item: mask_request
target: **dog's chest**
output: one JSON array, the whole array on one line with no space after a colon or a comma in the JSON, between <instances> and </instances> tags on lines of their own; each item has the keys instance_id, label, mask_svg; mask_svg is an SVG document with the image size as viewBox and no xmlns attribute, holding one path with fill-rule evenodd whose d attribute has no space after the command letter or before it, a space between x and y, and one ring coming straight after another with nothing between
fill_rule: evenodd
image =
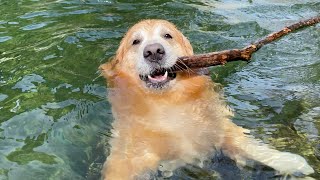
<instances>
[{"instance_id":1,"label":"dog's chest","mask_svg":"<svg viewBox=\"0 0 320 180\"><path fill-rule=\"evenodd\" d=\"M149 119L150 126L153 130L165 133L172 135L171 143L173 143L182 148L187 149L199 148L195 146L207 146L205 142L210 142L206 140L212 137L208 136L214 136L214 131L210 130L212 127L212 122L211 117L207 116L210 113L206 107L197 102L176 106L170 106L166 105L160 106L154 109L155 111L151 114L155 114Z\"/></svg>"}]
</instances>

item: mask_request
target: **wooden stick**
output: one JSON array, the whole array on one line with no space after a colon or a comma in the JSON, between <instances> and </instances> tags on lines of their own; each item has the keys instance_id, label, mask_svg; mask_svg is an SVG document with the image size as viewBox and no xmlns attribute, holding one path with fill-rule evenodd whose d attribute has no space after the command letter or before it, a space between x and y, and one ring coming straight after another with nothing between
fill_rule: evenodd
<instances>
[{"instance_id":1,"label":"wooden stick","mask_svg":"<svg viewBox=\"0 0 320 180\"><path fill-rule=\"evenodd\" d=\"M286 27L279 31L275 32L256 42L241 49L237 49L227 50L196 55L190 56L179 57L176 65L173 70L176 71L181 71L188 68L202 68L211 66L222 65L226 64L227 62L240 60L245 61L250 61L252 54L258 50L263 46L280 38L285 35L289 33L297 30L304 27L311 26L320 22L320 16L319 16L308 19L299 22Z\"/></svg>"}]
</instances>

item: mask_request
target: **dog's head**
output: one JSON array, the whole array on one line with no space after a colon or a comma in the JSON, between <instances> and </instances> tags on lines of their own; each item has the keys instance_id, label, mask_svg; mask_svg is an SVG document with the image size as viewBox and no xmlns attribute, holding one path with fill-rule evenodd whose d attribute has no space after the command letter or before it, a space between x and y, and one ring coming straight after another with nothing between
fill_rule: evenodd
<instances>
[{"instance_id":1,"label":"dog's head","mask_svg":"<svg viewBox=\"0 0 320 180\"><path fill-rule=\"evenodd\" d=\"M194 71L182 72L173 72L171 70L175 65L179 57L193 55L193 50L191 45L187 38L170 22L163 20L144 20L131 27L122 40L114 58L109 62L100 66L103 74L108 80L111 85L116 85L121 83L119 79L125 79L128 87L128 83L140 89L146 90L150 92L168 91L168 89L177 89L172 87L182 86L182 81L189 80L189 84L191 84ZM197 84L199 85L199 80L197 80Z\"/></svg>"}]
</instances>

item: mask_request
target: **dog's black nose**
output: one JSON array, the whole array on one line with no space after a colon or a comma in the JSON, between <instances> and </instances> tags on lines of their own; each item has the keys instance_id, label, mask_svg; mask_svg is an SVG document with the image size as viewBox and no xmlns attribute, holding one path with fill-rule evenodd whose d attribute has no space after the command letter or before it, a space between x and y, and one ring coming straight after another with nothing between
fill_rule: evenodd
<instances>
[{"instance_id":1,"label":"dog's black nose","mask_svg":"<svg viewBox=\"0 0 320 180\"><path fill-rule=\"evenodd\" d=\"M143 54L144 58L149 61L152 62L156 62L162 60L163 56L165 55L165 51L163 46L162 45L158 43L154 43L154 44L147 45L144 49Z\"/></svg>"}]
</instances>

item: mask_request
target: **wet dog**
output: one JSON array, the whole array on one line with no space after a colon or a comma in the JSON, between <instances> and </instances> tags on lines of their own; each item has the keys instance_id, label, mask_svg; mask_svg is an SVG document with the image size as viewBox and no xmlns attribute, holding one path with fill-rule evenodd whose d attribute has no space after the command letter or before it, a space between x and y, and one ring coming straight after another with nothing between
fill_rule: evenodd
<instances>
[{"instance_id":1,"label":"wet dog","mask_svg":"<svg viewBox=\"0 0 320 180\"><path fill-rule=\"evenodd\" d=\"M147 171L156 171L160 164L168 170L172 170L186 164L198 164L213 155L217 150L221 151L239 164L244 165L248 159L260 162L274 169L283 174L302 174L307 175L313 173L313 170L301 156L286 152L281 152L271 148L248 135L248 130L242 128L231 122L232 113L227 107L219 93L215 91L216 86L208 76L199 74L199 70L190 70L178 72L171 71L179 57L193 55L192 46L185 36L170 22L163 20L144 20L132 26L122 40L114 58L109 62L100 66L101 72L107 80L109 89L108 99L112 105L112 110L114 118L110 154L105 163L102 172L104 179L113 180L121 180L134 179Z\"/></svg>"}]
</instances>

